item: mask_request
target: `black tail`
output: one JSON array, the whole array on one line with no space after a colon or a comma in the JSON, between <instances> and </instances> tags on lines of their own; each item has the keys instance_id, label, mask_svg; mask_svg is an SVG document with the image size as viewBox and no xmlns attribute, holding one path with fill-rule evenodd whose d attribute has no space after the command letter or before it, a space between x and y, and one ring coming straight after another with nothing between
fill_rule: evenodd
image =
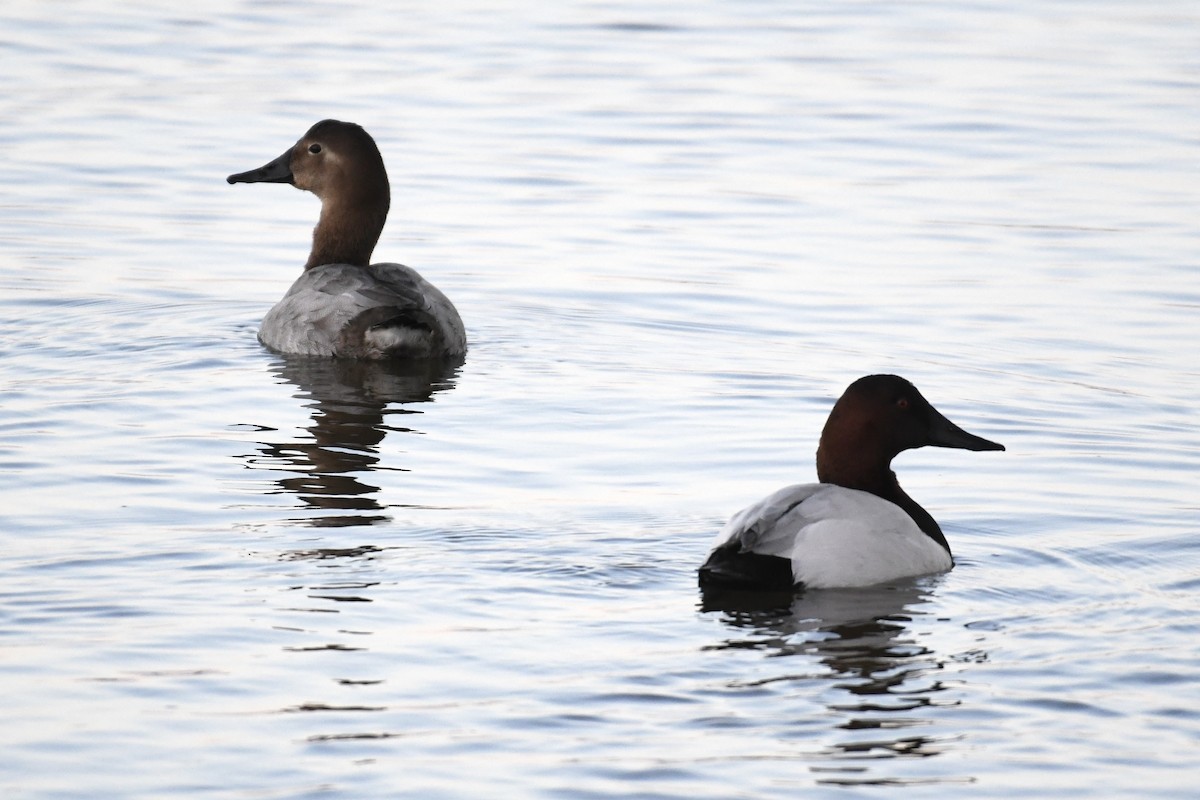
<instances>
[{"instance_id":1,"label":"black tail","mask_svg":"<svg viewBox=\"0 0 1200 800\"><path fill-rule=\"evenodd\" d=\"M771 591L797 590L804 588L795 582L790 560L780 557L740 551L740 545L735 542L715 549L699 571L699 585L706 589L714 588Z\"/></svg>"}]
</instances>

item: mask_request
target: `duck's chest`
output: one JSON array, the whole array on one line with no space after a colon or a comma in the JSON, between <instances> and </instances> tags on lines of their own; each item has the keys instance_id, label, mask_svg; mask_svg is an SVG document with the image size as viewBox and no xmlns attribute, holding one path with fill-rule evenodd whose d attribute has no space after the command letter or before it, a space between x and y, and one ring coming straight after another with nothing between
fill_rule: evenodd
<instances>
[{"instance_id":1,"label":"duck's chest","mask_svg":"<svg viewBox=\"0 0 1200 800\"><path fill-rule=\"evenodd\" d=\"M349 265L329 265L340 269L319 268L307 271L296 280L285 295L264 317L259 333L259 339L266 346L279 352L306 355L329 356L338 355L339 342L343 332L357 316L374 305L363 291L365 276L358 274L362 269Z\"/></svg>"},{"instance_id":2,"label":"duck's chest","mask_svg":"<svg viewBox=\"0 0 1200 800\"><path fill-rule=\"evenodd\" d=\"M953 563L949 552L921 530L907 513L894 504L868 493L831 486L827 491L817 493L795 509L799 517L795 523L796 535L792 558L797 578L813 588L867 586L903 578L934 573L950 569Z\"/></svg>"}]
</instances>

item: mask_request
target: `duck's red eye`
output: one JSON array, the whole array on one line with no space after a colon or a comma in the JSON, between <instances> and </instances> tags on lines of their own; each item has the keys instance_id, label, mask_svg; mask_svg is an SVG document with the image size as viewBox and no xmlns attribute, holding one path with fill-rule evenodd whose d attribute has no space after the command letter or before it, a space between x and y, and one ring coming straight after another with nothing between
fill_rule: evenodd
<instances>
[{"instance_id":1,"label":"duck's red eye","mask_svg":"<svg viewBox=\"0 0 1200 800\"><path fill-rule=\"evenodd\" d=\"M909 406L909 402L906 397L902 397L896 400L896 406L902 410L906 410Z\"/></svg>"},{"instance_id":2,"label":"duck's red eye","mask_svg":"<svg viewBox=\"0 0 1200 800\"><path fill-rule=\"evenodd\" d=\"M314 143L309 146L308 151L312 154L318 154L321 152L322 148L320 144Z\"/></svg>"}]
</instances>

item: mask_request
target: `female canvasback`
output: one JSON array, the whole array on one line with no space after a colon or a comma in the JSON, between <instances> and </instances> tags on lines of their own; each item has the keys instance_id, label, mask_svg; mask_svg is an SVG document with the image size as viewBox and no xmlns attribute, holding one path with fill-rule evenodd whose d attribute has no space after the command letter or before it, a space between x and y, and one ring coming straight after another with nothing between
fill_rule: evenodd
<instances>
[{"instance_id":1,"label":"female canvasback","mask_svg":"<svg viewBox=\"0 0 1200 800\"><path fill-rule=\"evenodd\" d=\"M949 570L953 565L949 546L935 519L903 491L890 467L892 459L902 451L929 445L978 451L1006 449L1001 445L964 431L936 410L909 381L895 375L870 375L853 382L835 404L822 432L816 458L819 483L791 485L740 511L721 530L699 575L702 587L773 590L862 587L898 579Z\"/></svg>"},{"instance_id":2,"label":"female canvasback","mask_svg":"<svg viewBox=\"0 0 1200 800\"><path fill-rule=\"evenodd\" d=\"M441 292L411 268L395 263L370 263L370 257L381 235L390 205L390 187L381 154L371 136L356 124L327 119L314 125L290 150L262 167L227 177L230 184L262 182L287 183L315 194L323 205L314 233L312 249L303 273L264 318L258 339L269 348L280 353L368 359L450 357L462 356L466 350L466 332L457 310Z\"/></svg>"}]
</instances>

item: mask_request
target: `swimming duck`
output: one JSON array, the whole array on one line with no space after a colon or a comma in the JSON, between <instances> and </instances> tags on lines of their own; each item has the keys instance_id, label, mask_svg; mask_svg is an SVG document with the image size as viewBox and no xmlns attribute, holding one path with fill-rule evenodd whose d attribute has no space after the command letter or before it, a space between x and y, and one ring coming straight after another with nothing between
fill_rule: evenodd
<instances>
[{"instance_id":1,"label":"swimming duck","mask_svg":"<svg viewBox=\"0 0 1200 800\"><path fill-rule=\"evenodd\" d=\"M314 231L312 249L302 274L263 320L258 337L265 346L280 353L370 359L447 357L462 356L466 350L466 332L457 310L444 294L409 267L394 263L369 264L390 207L390 188L381 153L370 135L356 124L326 119L314 125L291 149L262 167L227 177L228 183L287 183L315 194L322 201L321 215Z\"/></svg>"},{"instance_id":2,"label":"swimming duck","mask_svg":"<svg viewBox=\"0 0 1200 800\"><path fill-rule=\"evenodd\" d=\"M894 375L870 375L854 381L835 404L822 432L816 458L819 483L788 486L735 514L721 530L699 574L701 587L770 590L859 587L948 570L954 565L949 546L935 519L903 491L890 467L892 459L902 451L928 445L977 451L1004 451L1004 446L964 431L936 410L909 381Z\"/></svg>"}]
</instances>

